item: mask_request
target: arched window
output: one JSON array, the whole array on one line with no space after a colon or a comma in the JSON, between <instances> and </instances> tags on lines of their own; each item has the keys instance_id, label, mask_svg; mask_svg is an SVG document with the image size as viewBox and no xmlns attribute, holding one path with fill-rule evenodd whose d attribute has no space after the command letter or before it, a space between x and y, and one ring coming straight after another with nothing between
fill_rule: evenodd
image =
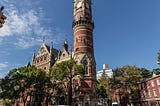
<instances>
[{"instance_id":1,"label":"arched window","mask_svg":"<svg viewBox=\"0 0 160 106\"><path fill-rule=\"evenodd\" d=\"M63 54L63 57L65 57L65 54Z\"/></svg>"}]
</instances>

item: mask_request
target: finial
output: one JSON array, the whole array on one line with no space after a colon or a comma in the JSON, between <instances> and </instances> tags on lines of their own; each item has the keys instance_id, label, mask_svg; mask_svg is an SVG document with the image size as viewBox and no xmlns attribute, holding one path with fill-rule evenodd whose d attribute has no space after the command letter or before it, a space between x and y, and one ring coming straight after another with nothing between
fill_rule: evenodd
<instances>
[{"instance_id":1,"label":"finial","mask_svg":"<svg viewBox=\"0 0 160 106\"><path fill-rule=\"evenodd\" d=\"M66 39L64 43L67 44L68 44L68 40Z\"/></svg>"},{"instance_id":2,"label":"finial","mask_svg":"<svg viewBox=\"0 0 160 106\"><path fill-rule=\"evenodd\" d=\"M65 42L63 43L68 44L67 34L66 36L65 34Z\"/></svg>"},{"instance_id":3,"label":"finial","mask_svg":"<svg viewBox=\"0 0 160 106\"><path fill-rule=\"evenodd\" d=\"M29 60L26 65L26 67L31 67L31 64Z\"/></svg>"},{"instance_id":4,"label":"finial","mask_svg":"<svg viewBox=\"0 0 160 106\"><path fill-rule=\"evenodd\" d=\"M51 42L50 46L50 50L53 49L53 42Z\"/></svg>"},{"instance_id":5,"label":"finial","mask_svg":"<svg viewBox=\"0 0 160 106\"><path fill-rule=\"evenodd\" d=\"M72 44L70 44L70 57L72 60Z\"/></svg>"},{"instance_id":6,"label":"finial","mask_svg":"<svg viewBox=\"0 0 160 106\"><path fill-rule=\"evenodd\" d=\"M35 53L36 51L34 49L33 56L32 58L35 59Z\"/></svg>"},{"instance_id":7,"label":"finial","mask_svg":"<svg viewBox=\"0 0 160 106\"><path fill-rule=\"evenodd\" d=\"M43 43L45 43L45 37L43 35Z\"/></svg>"},{"instance_id":8,"label":"finial","mask_svg":"<svg viewBox=\"0 0 160 106\"><path fill-rule=\"evenodd\" d=\"M53 41L51 41L51 45L53 48Z\"/></svg>"}]
</instances>

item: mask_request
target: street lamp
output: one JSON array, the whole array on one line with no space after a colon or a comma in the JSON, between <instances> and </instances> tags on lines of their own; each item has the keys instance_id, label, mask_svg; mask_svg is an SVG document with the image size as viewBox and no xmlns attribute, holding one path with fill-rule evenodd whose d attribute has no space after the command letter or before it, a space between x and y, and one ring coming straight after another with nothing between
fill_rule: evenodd
<instances>
[{"instance_id":1,"label":"street lamp","mask_svg":"<svg viewBox=\"0 0 160 106\"><path fill-rule=\"evenodd\" d=\"M7 18L3 13L2 10L3 12L4 7L3 5L0 9L0 29L2 27L5 22L6 17Z\"/></svg>"}]
</instances>

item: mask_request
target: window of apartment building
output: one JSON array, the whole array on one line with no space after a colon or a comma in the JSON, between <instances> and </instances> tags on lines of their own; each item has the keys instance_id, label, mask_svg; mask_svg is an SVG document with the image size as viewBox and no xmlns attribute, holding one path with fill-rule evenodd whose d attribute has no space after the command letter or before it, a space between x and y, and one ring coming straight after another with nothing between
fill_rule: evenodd
<instances>
[{"instance_id":1,"label":"window of apartment building","mask_svg":"<svg viewBox=\"0 0 160 106\"><path fill-rule=\"evenodd\" d=\"M157 85L160 85L160 79L157 79Z\"/></svg>"},{"instance_id":2,"label":"window of apartment building","mask_svg":"<svg viewBox=\"0 0 160 106\"><path fill-rule=\"evenodd\" d=\"M148 82L147 84L147 88L149 88L150 84Z\"/></svg>"},{"instance_id":3,"label":"window of apartment building","mask_svg":"<svg viewBox=\"0 0 160 106\"><path fill-rule=\"evenodd\" d=\"M156 90L153 90L154 97L155 96L157 96Z\"/></svg>"},{"instance_id":4,"label":"window of apartment building","mask_svg":"<svg viewBox=\"0 0 160 106\"><path fill-rule=\"evenodd\" d=\"M151 97L151 93L149 89L148 94L148 96Z\"/></svg>"},{"instance_id":5,"label":"window of apartment building","mask_svg":"<svg viewBox=\"0 0 160 106\"><path fill-rule=\"evenodd\" d=\"M152 79L151 84L153 88L154 86L154 81Z\"/></svg>"}]
</instances>

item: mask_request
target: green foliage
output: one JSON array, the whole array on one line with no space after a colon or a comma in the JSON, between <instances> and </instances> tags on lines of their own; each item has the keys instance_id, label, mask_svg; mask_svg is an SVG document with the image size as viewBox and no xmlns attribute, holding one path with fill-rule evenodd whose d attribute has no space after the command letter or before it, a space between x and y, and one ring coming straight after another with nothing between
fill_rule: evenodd
<instances>
[{"instance_id":1,"label":"green foliage","mask_svg":"<svg viewBox=\"0 0 160 106\"><path fill-rule=\"evenodd\" d=\"M123 66L125 67L115 69L114 72L114 79L112 81L112 86L115 88L119 88L125 86L131 90L133 90L138 89L137 82L139 82L142 77L141 73L141 69L136 67L137 66Z\"/></svg>"},{"instance_id":2,"label":"green foliage","mask_svg":"<svg viewBox=\"0 0 160 106\"><path fill-rule=\"evenodd\" d=\"M110 83L111 80L108 78L102 78L98 80L99 84L97 85L97 89L99 89L98 85L99 86L103 86L104 87L100 89L104 89L103 88L106 90L102 92L104 92L103 97L110 99L112 98L110 98L112 94L110 91L111 87L111 83L110 85L111 81ZM99 90L98 91L99 93ZM100 94L101 94L101 93L100 92ZM104 95L105 95L105 96L104 97Z\"/></svg>"},{"instance_id":3,"label":"green foliage","mask_svg":"<svg viewBox=\"0 0 160 106\"><path fill-rule=\"evenodd\" d=\"M107 98L107 93L105 88L102 84L98 84L97 87L98 94L100 98Z\"/></svg>"},{"instance_id":4,"label":"green foliage","mask_svg":"<svg viewBox=\"0 0 160 106\"><path fill-rule=\"evenodd\" d=\"M152 72L156 74L157 75L159 75L160 73L160 68L156 68L155 70L154 68Z\"/></svg>"},{"instance_id":5,"label":"green foliage","mask_svg":"<svg viewBox=\"0 0 160 106\"><path fill-rule=\"evenodd\" d=\"M84 74L84 69L83 65L77 65L75 61L73 60L75 59L69 59L71 60L60 62L62 63L56 64L56 65L52 67L50 74L52 76L53 80L64 81L69 81L69 79L71 79L77 75L80 75L82 78Z\"/></svg>"},{"instance_id":6,"label":"green foliage","mask_svg":"<svg viewBox=\"0 0 160 106\"><path fill-rule=\"evenodd\" d=\"M152 74L152 72L143 68L139 68L135 66L131 66L127 65L126 66L114 69L113 71L114 75L113 73L113 78L111 79L109 83L111 91L117 91L121 94L122 94L124 98L127 98L123 101L119 101L122 102L126 101L125 102L125 103L129 102L129 97L133 99L133 98L137 98L138 100L138 82L139 82L143 79L150 78ZM123 105L125 105L124 103Z\"/></svg>"},{"instance_id":7,"label":"green foliage","mask_svg":"<svg viewBox=\"0 0 160 106\"><path fill-rule=\"evenodd\" d=\"M82 65L77 65L75 61L72 58L71 60L62 62L63 63L57 64L53 67L49 73L46 73L46 71L38 69L37 69L33 66L21 67L16 69L16 68L9 71L9 72L4 78L0 80L0 86L1 90L0 95L0 99L13 101L18 98L22 98L24 104L26 103L27 99L27 97L32 95L32 97L35 101L37 98L38 97L42 97L40 98L41 102L46 99L45 103L51 102L51 99L53 95L55 92L54 97L55 95L57 99L56 100L60 102L59 98L64 95L64 97L66 93L68 88L72 88L73 87L69 87L67 88L64 83L65 82L71 83L73 77L77 75L81 75L83 78L84 73L84 69ZM52 92L47 92L50 91Z\"/></svg>"},{"instance_id":8,"label":"green foliage","mask_svg":"<svg viewBox=\"0 0 160 106\"><path fill-rule=\"evenodd\" d=\"M158 52L157 63L160 64L160 52Z\"/></svg>"},{"instance_id":9,"label":"green foliage","mask_svg":"<svg viewBox=\"0 0 160 106\"><path fill-rule=\"evenodd\" d=\"M152 77L152 71L150 71L144 68L139 69L141 70L141 74L143 79L146 79Z\"/></svg>"},{"instance_id":10,"label":"green foliage","mask_svg":"<svg viewBox=\"0 0 160 106\"><path fill-rule=\"evenodd\" d=\"M68 93L69 98L68 100L68 104L71 105L72 101L72 78L73 78L78 75L83 79L84 73L84 66L82 65L77 65L77 64L73 58L69 59L71 60L60 62L62 63L57 64L51 68L50 74L52 78L52 80L56 82L56 84L57 82L59 86L63 86L61 85L64 84L64 90L65 88ZM63 83L65 82L66 84Z\"/></svg>"},{"instance_id":11,"label":"green foliage","mask_svg":"<svg viewBox=\"0 0 160 106\"><path fill-rule=\"evenodd\" d=\"M120 67L113 70L113 78L102 78L98 80L99 84L98 83L97 89L99 93L100 96L101 94L104 98L107 95L108 100L114 99L112 97L115 92L116 96L118 92L119 95L120 93L122 97L126 99L123 101L122 101L123 99L121 98L121 103L125 101L125 103L123 103L123 105L128 104L126 103L130 101L129 98L136 99L138 98L138 82L142 80L143 79L150 78L152 74L152 72L148 70L143 68L139 68L135 66L131 66L127 65L126 66Z\"/></svg>"},{"instance_id":12,"label":"green foliage","mask_svg":"<svg viewBox=\"0 0 160 106\"><path fill-rule=\"evenodd\" d=\"M45 71L36 69L34 66L30 66L32 67L21 67L17 69L13 69L9 71L9 72L0 82L0 86L2 90L2 92L0 94L0 98L5 100L10 99L8 100L13 100L17 98L22 98L24 103L26 102L28 96L32 94L39 95L38 93L41 93L41 97L43 98L43 95L46 94L45 89L51 87L53 87L48 85L53 85L50 80L50 78ZM29 89L31 90L28 90Z\"/></svg>"}]
</instances>

